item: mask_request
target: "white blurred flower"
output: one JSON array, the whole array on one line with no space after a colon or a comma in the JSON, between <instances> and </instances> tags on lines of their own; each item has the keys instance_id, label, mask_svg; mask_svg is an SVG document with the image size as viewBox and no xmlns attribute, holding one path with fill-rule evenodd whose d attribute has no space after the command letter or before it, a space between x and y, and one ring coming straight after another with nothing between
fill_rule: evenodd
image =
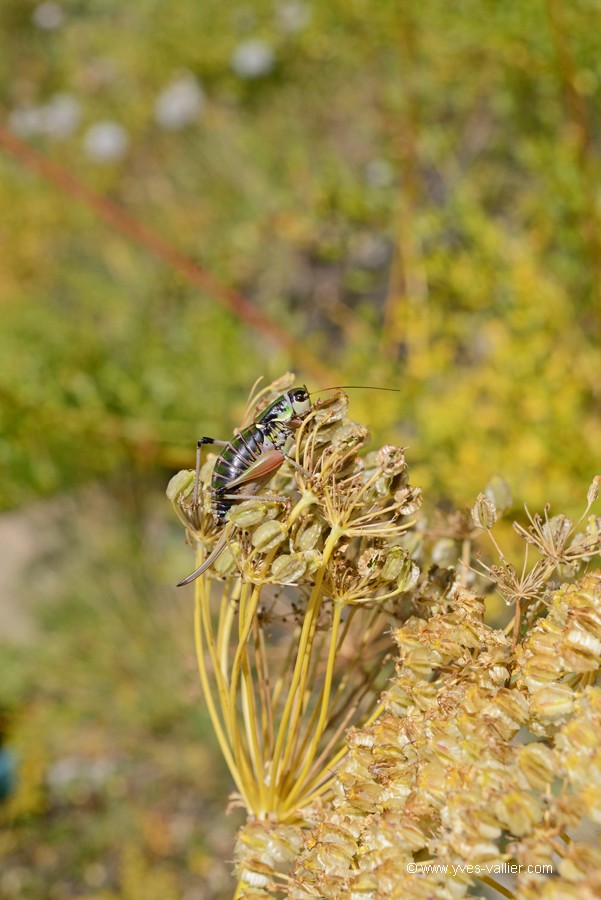
<instances>
[{"instance_id":1,"label":"white blurred flower","mask_svg":"<svg viewBox=\"0 0 601 900\"><path fill-rule=\"evenodd\" d=\"M46 105L44 109L45 127L45 132L59 138L64 138L73 133L79 123L81 116L81 104L75 96L65 93L58 93Z\"/></svg>"},{"instance_id":2,"label":"white blurred flower","mask_svg":"<svg viewBox=\"0 0 601 900\"><path fill-rule=\"evenodd\" d=\"M84 144L87 154L97 162L106 163L115 161L123 157L127 150L129 143L129 135L123 126L116 122L107 120L98 122L91 126L87 131L84 137Z\"/></svg>"},{"instance_id":3,"label":"white blurred flower","mask_svg":"<svg viewBox=\"0 0 601 900\"><path fill-rule=\"evenodd\" d=\"M184 127L194 121L202 112L205 102L205 95L199 83L191 73L183 73L171 81L159 94L154 104L154 116L157 123L168 130L177 130Z\"/></svg>"},{"instance_id":4,"label":"white blurred flower","mask_svg":"<svg viewBox=\"0 0 601 900\"><path fill-rule=\"evenodd\" d=\"M105 783L115 771L115 761L108 757L101 757L94 759L88 759L84 757L75 755L60 758L49 766L46 776L48 786L53 790L60 792L78 782L91 788L100 787Z\"/></svg>"},{"instance_id":5,"label":"white blurred flower","mask_svg":"<svg viewBox=\"0 0 601 900\"><path fill-rule=\"evenodd\" d=\"M32 14L32 19L35 25L44 30L52 30L60 26L64 19L64 13L60 5L52 0L48 0L36 6Z\"/></svg>"},{"instance_id":6,"label":"white blurred flower","mask_svg":"<svg viewBox=\"0 0 601 900\"><path fill-rule=\"evenodd\" d=\"M25 136L36 134L46 134L59 139L68 137L76 128L81 118L81 109L79 101L75 96L65 93L60 93L55 95L45 104L38 107L24 107L13 110L9 116L9 126L15 133Z\"/></svg>"},{"instance_id":7,"label":"white blurred flower","mask_svg":"<svg viewBox=\"0 0 601 900\"><path fill-rule=\"evenodd\" d=\"M312 11L308 5L300 0L288 0L277 6L276 15L279 28L283 32L292 34L300 31L307 26L311 18Z\"/></svg>"},{"instance_id":8,"label":"white blurred flower","mask_svg":"<svg viewBox=\"0 0 601 900\"><path fill-rule=\"evenodd\" d=\"M253 79L266 75L274 68L275 56L272 47L264 40L256 38L243 41L235 49L231 59L231 67L238 76L245 79Z\"/></svg>"}]
</instances>

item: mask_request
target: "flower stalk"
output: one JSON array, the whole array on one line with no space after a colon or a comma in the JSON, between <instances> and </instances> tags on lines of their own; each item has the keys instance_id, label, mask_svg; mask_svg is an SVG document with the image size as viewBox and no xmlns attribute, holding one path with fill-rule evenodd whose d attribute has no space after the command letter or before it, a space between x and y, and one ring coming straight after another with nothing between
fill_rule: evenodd
<instances>
[{"instance_id":1,"label":"flower stalk","mask_svg":"<svg viewBox=\"0 0 601 900\"><path fill-rule=\"evenodd\" d=\"M410 517L420 504L419 492L409 486L402 449L386 447L365 457L358 454L368 437L367 430L346 418L348 399L340 392L315 406L298 430L293 453L297 470L284 465L261 496L236 503L226 526L227 547L212 568L198 578L195 587L195 640L200 677L214 731L244 807L256 819L283 822L302 821L305 805L331 793L334 769L347 751L343 736L350 725L368 721L379 707L378 698L385 683L392 646L390 626L400 620L396 600L414 585L419 572L399 541L414 523ZM195 490L189 472L176 475L168 491L201 563L219 538L210 511L210 480L216 457L211 455L201 470L200 483ZM290 382L288 378L263 391L249 410L250 420Z\"/></svg>"}]
</instances>

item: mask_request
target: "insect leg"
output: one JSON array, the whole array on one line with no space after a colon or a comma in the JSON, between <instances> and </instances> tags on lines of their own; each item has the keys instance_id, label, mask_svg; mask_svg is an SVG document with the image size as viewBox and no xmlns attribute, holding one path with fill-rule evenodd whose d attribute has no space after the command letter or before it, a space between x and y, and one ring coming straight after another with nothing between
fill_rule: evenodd
<instances>
[{"instance_id":1,"label":"insect leg","mask_svg":"<svg viewBox=\"0 0 601 900\"><path fill-rule=\"evenodd\" d=\"M293 435L290 431L281 449L282 454L287 461L292 465L294 469L302 474L306 479L310 479L310 473L293 458L289 455L289 451L293 443Z\"/></svg>"},{"instance_id":2,"label":"insect leg","mask_svg":"<svg viewBox=\"0 0 601 900\"><path fill-rule=\"evenodd\" d=\"M204 435L197 443L195 477L192 503L194 508L196 508L198 504L198 492L200 479L201 457L202 446L205 444L210 444L220 446L227 446L229 442L218 440Z\"/></svg>"},{"instance_id":3,"label":"insect leg","mask_svg":"<svg viewBox=\"0 0 601 900\"><path fill-rule=\"evenodd\" d=\"M244 494L236 493L234 494L220 494L218 499L245 500L254 500L258 498L268 502L290 502L290 498L285 496L280 496L263 494L259 495L255 494Z\"/></svg>"},{"instance_id":4,"label":"insect leg","mask_svg":"<svg viewBox=\"0 0 601 900\"><path fill-rule=\"evenodd\" d=\"M293 466L295 470L302 474L306 479L310 478L310 473L302 466L298 463L291 457L285 454L286 460Z\"/></svg>"}]
</instances>

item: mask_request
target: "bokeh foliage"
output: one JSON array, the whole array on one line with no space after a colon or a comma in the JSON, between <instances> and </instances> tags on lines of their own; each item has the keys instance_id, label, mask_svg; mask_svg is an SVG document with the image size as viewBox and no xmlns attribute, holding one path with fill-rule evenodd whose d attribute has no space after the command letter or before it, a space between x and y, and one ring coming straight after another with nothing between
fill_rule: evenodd
<instances>
[{"instance_id":1,"label":"bokeh foliage","mask_svg":"<svg viewBox=\"0 0 601 900\"><path fill-rule=\"evenodd\" d=\"M524 499L541 503L552 481L555 500L569 507L574 484L589 480L599 439L599 234L594 136L600 122L595 97L601 73L594 37L600 18L595 4L554 2L432 4L259 2L251 4L62 4L62 22L52 30L35 26L36 4L8 1L0 13L7 41L1 78L6 112L37 108L65 92L78 104L79 120L70 133L32 130L25 136L97 191L116 200L225 282L239 287L318 356L327 356L333 379L396 385L401 395L377 399L377 426L411 443L422 484L467 502L493 472L501 472ZM232 317L215 302L57 190L3 155L0 199L9 216L4 228L2 366L4 506L104 473L133 458L146 464L182 462L197 431L227 431L255 374L280 372L289 355ZM178 131L163 129L153 118L154 99L176 73L186 69L201 84L206 102L194 122ZM108 119L125 128L130 144L120 159L101 165L85 152L87 128ZM269 51L262 75L242 78L231 66L236 47L256 39Z\"/></svg>"},{"instance_id":2,"label":"bokeh foliage","mask_svg":"<svg viewBox=\"0 0 601 900\"><path fill-rule=\"evenodd\" d=\"M469 504L494 474L506 477L517 500L573 512L597 468L601 431L601 273L598 159L601 13L591 0L525 0L518 4L463 0L459 4L353 0L254 0L250 2L106 2L6 0L0 5L0 99L3 123L98 194L113 200L227 285L239 290L297 340L296 354L239 320L212 295L99 219L92 211L0 149L0 285L0 508L14 509L95 481L120 512L114 517L84 491L75 529L49 521L66 545L44 565L54 576L23 592L50 603L39 625L52 631L42 649L4 654L1 702L15 708L15 741L24 747L31 799L12 844L2 845L14 863L72 873L55 890L97 890L86 864L129 827L112 813L113 790L124 790L141 828L106 877L122 896L182 896L195 850L184 841L174 847L169 870L156 861L153 824L143 818L149 797L108 781L104 795L45 802L46 768L64 755L104 753L102 742L114 731L117 758L144 743L169 797L177 797L176 761L161 750L157 721L170 728L170 697L183 721L171 746L191 745L203 730L195 718L196 695L184 704L186 659L161 606L178 552L166 528L159 546L144 531L168 474L191 463L197 436L230 434L256 376L275 376L292 365L311 388L350 383L395 386L399 394L352 393L352 416L370 425L380 439L406 445L413 476L431 506L442 498ZM176 131L155 120L156 97L184 71L194 78L204 99L194 120ZM120 126L125 149L104 164L89 154L90 129L104 121ZM78 820L82 859L63 855L73 836L59 812L73 802L92 813ZM98 720L101 697L115 695L99 740L86 734L85 723ZM44 112L59 96L77 111L69 128ZM260 63L252 78L233 63L248 41ZM327 365L332 378L317 378L302 360L307 351ZM214 780L203 772L185 781L189 793ZM58 863L38 836L42 832L59 841ZM118 547L97 548L108 534ZM182 548L176 576L188 565ZM125 615L133 597L145 599ZM147 663L156 673L144 684Z\"/></svg>"}]
</instances>

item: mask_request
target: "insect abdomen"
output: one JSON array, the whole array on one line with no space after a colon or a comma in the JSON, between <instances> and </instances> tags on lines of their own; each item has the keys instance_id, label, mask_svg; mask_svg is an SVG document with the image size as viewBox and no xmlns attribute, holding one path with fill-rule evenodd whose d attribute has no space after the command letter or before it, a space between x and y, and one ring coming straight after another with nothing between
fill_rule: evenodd
<instances>
[{"instance_id":1,"label":"insect abdomen","mask_svg":"<svg viewBox=\"0 0 601 900\"><path fill-rule=\"evenodd\" d=\"M211 488L214 513L218 523L222 524L229 510L235 501L232 499L223 497L224 494L236 494L242 486L238 484L230 488L231 482L242 476L263 451L264 437L261 431L254 425L243 430L230 441L216 461L211 482Z\"/></svg>"}]
</instances>

